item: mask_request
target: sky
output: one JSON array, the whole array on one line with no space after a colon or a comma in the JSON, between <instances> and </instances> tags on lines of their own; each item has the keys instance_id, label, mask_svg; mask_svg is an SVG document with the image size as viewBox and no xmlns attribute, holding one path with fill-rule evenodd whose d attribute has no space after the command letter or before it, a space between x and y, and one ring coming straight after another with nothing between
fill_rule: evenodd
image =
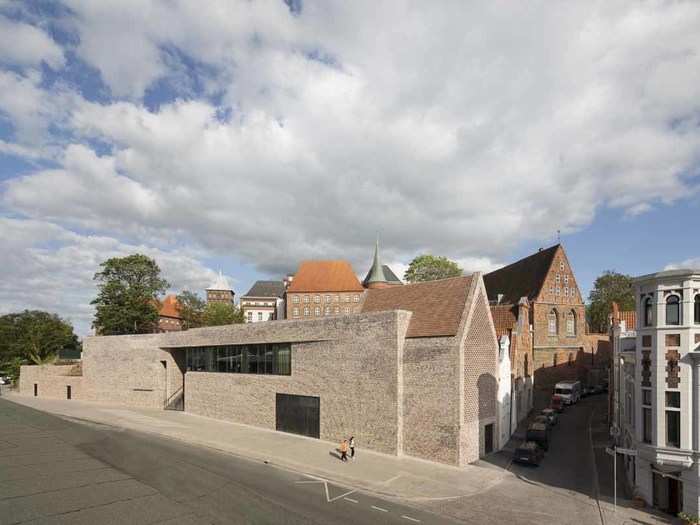
<instances>
[{"instance_id":1,"label":"sky","mask_svg":"<svg viewBox=\"0 0 700 525\"><path fill-rule=\"evenodd\" d=\"M379 233L382 257L400 275L414 256L429 252L456 260L467 272L488 271L562 240L585 296L598 274L608 269L635 275L676 266L700 266L700 30L700 2L441 2L287 1L69 0L58 2L0 0L0 313L36 308L54 312L73 322L81 336L90 332L96 289L92 277L106 258L140 252L155 258L174 292L205 289L221 269L241 296L257 278L280 278L308 258L348 259L362 276L370 265L374 241Z\"/></svg>"}]
</instances>

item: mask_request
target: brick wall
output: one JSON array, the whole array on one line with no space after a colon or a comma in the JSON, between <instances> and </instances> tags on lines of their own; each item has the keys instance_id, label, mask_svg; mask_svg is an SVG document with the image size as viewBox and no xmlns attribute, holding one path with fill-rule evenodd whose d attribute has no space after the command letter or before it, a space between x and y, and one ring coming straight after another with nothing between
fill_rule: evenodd
<instances>
[{"instance_id":1,"label":"brick wall","mask_svg":"<svg viewBox=\"0 0 700 525\"><path fill-rule=\"evenodd\" d=\"M458 464L458 444L460 428L459 415L459 342L453 337L439 337L437 338L415 338L406 340L404 351L403 391L404 451L406 455L420 457L451 464Z\"/></svg>"},{"instance_id":2,"label":"brick wall","mask_svg":"<svg viewBox=\"0 0 700 525\"><path fill-rule=\"evenodd\" d=\"M72 399L80 399L83 394L83 377L79 375L74 375L80 373L77 365L64 365L60 366L48 365L39 366L33 365L23 365L20 370L19 387L21 393L28 395L33 395L34 384L38 384L38 396L48 398L63 399L67 399L67 386L71 386L71 395Z\"/></svg>"},{"instance_id":3,"label":"brick wall","mask_svg":"<svg viewBox=\"0 0 700 525\"><path fill-rule=\"evenodd\" d=\"M484 451L484 427L488 424L493 424L494 447L496 447L499 433L496 421L496 415L498 384L497 380L498 358L498 345L483 284L479 279L471 318L462 342L464 359L464 398L464 409L460 464L466 464L477 460Z\"/></svg>"}]
</instances>

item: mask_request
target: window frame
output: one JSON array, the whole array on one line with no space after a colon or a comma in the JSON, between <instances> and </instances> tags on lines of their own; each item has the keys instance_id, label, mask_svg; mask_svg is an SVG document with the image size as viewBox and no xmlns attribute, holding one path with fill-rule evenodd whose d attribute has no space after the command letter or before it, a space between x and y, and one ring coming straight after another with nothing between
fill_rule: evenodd
<instances>
[{"instance_id":1,"label":"window frame","mask_svg":"<svg viewBox=\"0 0 700 525\"><path fill-rule=\"evenodd\" d=\"M552 309L548 314L548 334L551 336L557 335L559 330L558 321L558 314L556 310ZM552 331L552 327L554 328Z\"/></svg>"},{"instance_id":2,"label":"window frame","mask_svg":"<svg viewBox=\"0 0 700 525\"><path fill-rule=\"evenodd\" d=\"M699 293L695 295L693 303L694 305L694 323L696 324L700 324L700 293Z\"/></svg>"},{"instance_id":3,"label":"window frame","mask_svg":"<svg viewBox=\"0 0 700 525\"><path fill-rule=\"evenodd\" d=\"M668 326L680 326L682 323L682 319L681 298L676 294L674 293L667 296L665 302L665 324ZM676 310L677 322L669 322L669 313L674 306Z\"/></svg>"},{"instance_id":4,"label":"window frame","mask_svg":"<svg viewBox=\"0 0 700 525\"><path fill-rule=\"evenodd\" d=\"M653 325L653 302L651 297L645 297L643 304L643 312L644 326L649 327Z\"/></svg>"}]
</instances>

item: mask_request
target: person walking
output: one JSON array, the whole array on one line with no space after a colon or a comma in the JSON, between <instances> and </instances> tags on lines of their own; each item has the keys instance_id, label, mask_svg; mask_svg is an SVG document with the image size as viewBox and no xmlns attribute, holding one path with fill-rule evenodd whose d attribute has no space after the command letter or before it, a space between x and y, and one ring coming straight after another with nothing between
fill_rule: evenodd
<instances>
[{"instance_id":1,"label":"person walking","mask_svg":"<svg viewBox=\"0 0 700 525\"><path fill-rule=\"evenodd\" d=\"M347 462L347 458L348 444L347 440L343 440L340 445L341 459L342 460L340 461Z\"/></svg>"},{"instance_id":2,"label":"person walking","mask_svg":"<svg viewBox=\"0 0 700 525\"><path fill-rule=\"evenodd\" d=\"M350 457L353 461L355 457L355 445L354 436L351 436L349 440L350 456Z\"/></svg>"}]
</instances>

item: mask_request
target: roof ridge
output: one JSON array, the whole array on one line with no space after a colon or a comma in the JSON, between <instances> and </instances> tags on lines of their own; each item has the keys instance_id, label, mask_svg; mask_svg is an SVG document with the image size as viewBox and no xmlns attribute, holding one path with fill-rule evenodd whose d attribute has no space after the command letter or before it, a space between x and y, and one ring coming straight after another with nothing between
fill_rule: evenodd
<instances>
[{"instance_id":1,"label":"roof ridge","mask_svg":"<svg viewBox=\"0 0 700 525\"><path fill-rule=\"evenodd\" d=\"M527 260L541 255L551 250L553 251L560 246L562 246L561 243L556 243L558 244L545 248L541 249L529 255L515 261L507 265L492 271L487 274L491 274L505 270L515 265L523 262Z\"/></svg>"}]
</instances>

